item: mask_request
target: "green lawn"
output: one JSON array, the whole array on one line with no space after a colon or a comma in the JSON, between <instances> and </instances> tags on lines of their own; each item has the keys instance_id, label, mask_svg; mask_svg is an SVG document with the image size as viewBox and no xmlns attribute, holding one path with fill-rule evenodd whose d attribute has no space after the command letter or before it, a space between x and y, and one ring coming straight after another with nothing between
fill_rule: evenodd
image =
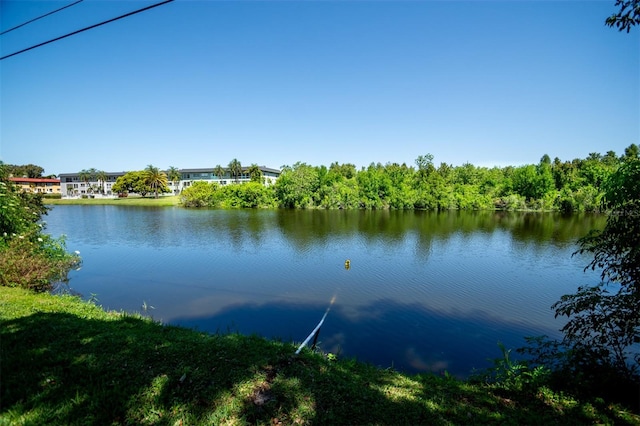
<instances>
[{"instance_id":1,"label":"green lawn","mask_svg":"<svg viewBox=\"0 0 640 426\"><path fill-rule=\"evenodd\" d=\"M57 199L44 198L43 203L51 205L111 205L134 206L176 206L180 204L180 196L161 196L157 199L150 197L137 197L115 198L111 199L107 198L91 198Z\"/></svg>"},{"instance_id":2,"label":"green lawn","mask_svg":"<svg viewBox=\"0 0 640 426\"><path fill-rule=\"evenodd\" d=\"M474 385L451 378L432 375L406 375L346 359L338 359L307 351L295 357L295 345L231 333L211 335L181 328L162 325L140 316L105 311L95 305L70 296L36 295L20 289L0 287L0 424L24 425L57 424L152 424L173 425L308 424L327 425L346 424L411 425L492 424L640 424L640 418L613 406L583 403L545 389L512 393L486 385Z\"/></svg>"}]
</instances>

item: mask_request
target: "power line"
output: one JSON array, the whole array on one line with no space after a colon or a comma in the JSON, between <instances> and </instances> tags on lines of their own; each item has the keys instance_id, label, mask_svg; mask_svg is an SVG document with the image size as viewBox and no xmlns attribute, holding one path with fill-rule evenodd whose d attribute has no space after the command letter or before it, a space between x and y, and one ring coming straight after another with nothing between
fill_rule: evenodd
<instances>
[{"instance_id":1,"label":"power line","mask_svg":"<svg viewBox=\"0 0 640 426\"><path fill-rule=\"evenodd\" d=\"M35 45L21 50L5 56L0 57L0 61L8 58L42 46L77 34L86 31L126 17L151 9L174 1L175 0L164 0L164 1L142 8L96 24L81 29L53 39Z\"/></svg>"},{"instance_id":2,"label":"power line","mask_svg":"<svg viewBox=\"0 0 640 426\"><path fill-rule=\"evenodd\" d=\"M28 21L16 26L4 31L0 33L0 35L3 35L14 30L33 22L40 19L60 11L67 8L75 5L83 1L84 0L78 0L73 3L67 5L58 9L52 11L38 17L32 19Z\"/></svg>"}]
</instances>

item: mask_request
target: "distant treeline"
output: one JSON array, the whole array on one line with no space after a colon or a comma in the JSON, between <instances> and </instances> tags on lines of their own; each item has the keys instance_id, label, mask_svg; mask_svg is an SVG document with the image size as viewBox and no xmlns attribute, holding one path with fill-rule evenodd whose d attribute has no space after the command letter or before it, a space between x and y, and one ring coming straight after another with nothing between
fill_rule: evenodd
<instances>
[{"instance_id":1,"label":"distant treeline","mask_svg":"<svg viewBox=\"0 0 640 426\"><path fill-rule=\"evenodd\" d=\"M237 185L220 186L216 183L196 182L181 193L183 204L188 207L235 207L252 208L265 207L341 209L353 209L506 210L599 211L607 178L626 160L640 156L638 146L632 143L621 157L611 150L605 154L591 153L585 158L566 161L544 155L537 164L501 167L478 167L468 163L458 166L441 163L436 167L430 154L418 156L413 167L398 163L376 164L357 170L355 165L334 163L329 166L313 166L299 162L291 166L284 166L281 175L273 186L264 186L256 182Z\"/></svg>"}]
</instances>

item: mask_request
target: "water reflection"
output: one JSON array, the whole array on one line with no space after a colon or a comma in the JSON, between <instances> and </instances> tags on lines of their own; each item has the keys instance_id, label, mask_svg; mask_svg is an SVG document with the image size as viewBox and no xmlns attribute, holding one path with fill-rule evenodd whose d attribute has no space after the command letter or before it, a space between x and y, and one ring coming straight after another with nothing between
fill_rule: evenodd
<instances>
[{"instance_id":1,"label":"water reflection","mask_svg":"<svg viewBox=\"0 0 640 426\"><path fill-rule=\"evenodd\" d=\"M376 301L361 307L359 315L346 314L340 306L331 310L321 330L319 345L326 352L356 355L361 359L384 368L393 367L402 371L442 373L446 371L464 378L472 370L486 367L487 360L498 355L497 341L501 341L508 347L518 347L524 344L523 336L531 333L542 334L548 331L517 323L505 323L486 312L475 312L465 315L455 312L447 315L437 311L432 311L419 304L399 304L392 300L385 299ZM247 304L235 304L212 316L175 318L173 323L209 332L220 332L235 331L248 334L255 333L287 341L299 341L313 329L326 309L326 305L311 304L270 303L265 305ZM275 329L287 331L280 334L272 333ZM378 330L389 330L384 335Z\"/></svg>"},{"instance_id":2,"label":"water reflection","mask_svg":"<svg viewBox=\"0 0 640 426\"><path fill-rule=\"evenodd\" d=\"M155 307L154 317L167 322L195 325L210 331L235 327L242 331L300 341L309 333L335 294L337 302L323 329L323 348L383 365L406 369L438 371L444 368L459 375L497 355L497 340L519 346L522 336L540 333L552 334L563 325L554 319L550 307L562 294L574 292L577 286L597 282L597 273L582 273L587 260L572 256L577 239L606 221L603 216L489 212L418 212L408 211L192 210L177 208L137 208L110 206L56 206L47 218L52 235L67 234L68 249L82 251L83 269L71 274L71 288L88 298L95 293L103 307L138 312L143 301ZM350 269L344 269L345 259L350 259Z\"/></svg>"}]
</instances>

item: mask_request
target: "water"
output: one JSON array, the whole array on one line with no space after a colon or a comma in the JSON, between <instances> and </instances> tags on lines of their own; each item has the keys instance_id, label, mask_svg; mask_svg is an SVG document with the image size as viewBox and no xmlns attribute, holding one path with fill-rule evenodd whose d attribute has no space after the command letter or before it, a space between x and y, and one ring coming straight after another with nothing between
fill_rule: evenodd
<instances>
[{"instance_id":1,"label":"water","mask_svg":"<svg viewBox=\"0 0 640 426\"><path fill-rule=\"evenodd\" d=\"M336 299L320 333L320 349L408 372L445 372L465 378L473 369L490 366L488 359L499 357L498 341L512 348L524 346L524 336L545 334L557 338L563 319L555 319L550 307L563 294L575 292L578 286L597 283L597 272L582 272L589 258L573 256L576 240L591 228L604 226L604 217L584 215L562 216L555 214L472 212L451 213L378 211L207 210L105 206L55 206L46 218L48 232L55 236L66 233L68 249L81 251L83 269L71 273L70 287L87 299L94 295L106 309L142 312L143 302L154 319L211 332L239 331L300 343L318 323L334 295ZM345 269L345 260L350 259L351 269Z\"/></svg>"}]
</instances>

